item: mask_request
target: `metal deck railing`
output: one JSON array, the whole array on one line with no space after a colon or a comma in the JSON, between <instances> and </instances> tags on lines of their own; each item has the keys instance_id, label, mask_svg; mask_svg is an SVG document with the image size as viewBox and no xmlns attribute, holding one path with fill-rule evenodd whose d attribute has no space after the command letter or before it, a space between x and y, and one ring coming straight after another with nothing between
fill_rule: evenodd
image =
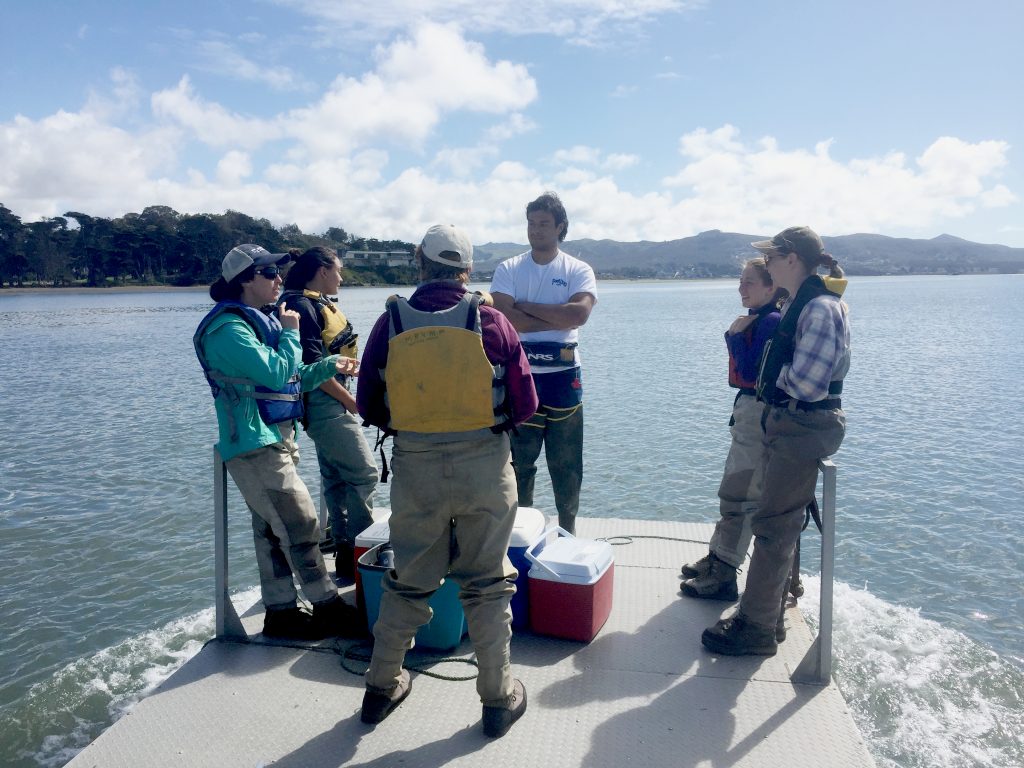
<instances>
[{"instance_id":1,"label":"metal deck railing","mask_svg":"<svg viewBox=\"0 0 1024 768\"><path fill-rule=\"evenodd\" d=\"M822 502L821 506L822 528L819 617L819 631L810 648L790 678L795 682L828 685L831 679L832 659L833 591L837 467L830 459L823 459L817 464L822 476ZM215 580L215 626L217 638L246 638L247 634L236 612L228 591L227 478L226 466L215 446L214 453Z\"/></svg>"},{"instance_id":2,"label":"metal deck railing","mask_svg":"<svg viewBox=\"0 0 1024 768\"><path fill-rule=\"evenodd\" d=\"M822 530L820 576L819 621L818 633L807 653L791 677L794 682L813 683L827 686L831 679L832 665L833 593L835 551L835 528L837 467L829 458L818 461L818 468L822 475L822 495L821 514Z\"/></svg>"}]
</instances>

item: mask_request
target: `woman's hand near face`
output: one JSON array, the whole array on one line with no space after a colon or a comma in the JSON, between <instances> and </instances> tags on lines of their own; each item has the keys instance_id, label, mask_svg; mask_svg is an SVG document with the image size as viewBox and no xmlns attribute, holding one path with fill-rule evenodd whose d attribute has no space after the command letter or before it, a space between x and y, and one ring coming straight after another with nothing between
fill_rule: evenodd
<instances>
[{"instance_id":1,"label":"woman's hand near face","mask_svg":"<svg viewBox=\"0 0 1024 768\"><path fill-rule=\"evenodd\" d=\"M283 328L298 330L300 325L300 317L298 313L292 310L287 309L286 302L282 302L279 307L278 312L279 319Z\"/></svg>"}]
</instances>

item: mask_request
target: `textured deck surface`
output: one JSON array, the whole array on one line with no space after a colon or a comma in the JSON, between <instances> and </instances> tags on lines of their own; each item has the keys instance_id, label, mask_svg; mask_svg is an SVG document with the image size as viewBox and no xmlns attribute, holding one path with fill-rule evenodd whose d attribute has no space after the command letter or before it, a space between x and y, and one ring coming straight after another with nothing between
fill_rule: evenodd
<instances>
[{"instance_id":1,"label":"textured deck surface","mask_svg":"<svg viewBox=\"0 0 1024 768\"><path fill-rule=\"evenodd\" d=\"M359 722L363 678L342 668L338 654L264 645L213 642L68 764L73 768L182 766L328 768L345 765L387 768L435 768L442 766L539 768L649 766L790 768L874 765L837 687L793 684L789 677L810 646L811 636L795 608L788 611L789 636L775 658L719 658L702 650L699 633L732 607L678 596L678 565L706 553L706 544L640 538L615 548L614 600L611 618L590 645L523 634L513 638L513 671L528 687L528 712L503 739L489 740L482 735L479 704L472 681L452 682L414 673L412 695L383 723L373 728ZM591 538L631 534L708 541L712 526L664 522L580 518L577 533ZM249 632L258 632L263 618L258 604L242 618ZM472 670L464 664L437 664L431 670L456 677ZM471 656L469 639L452 656ZM407 660L422 663L428 658L414 651Z\"/></svg>"}]
</instances>

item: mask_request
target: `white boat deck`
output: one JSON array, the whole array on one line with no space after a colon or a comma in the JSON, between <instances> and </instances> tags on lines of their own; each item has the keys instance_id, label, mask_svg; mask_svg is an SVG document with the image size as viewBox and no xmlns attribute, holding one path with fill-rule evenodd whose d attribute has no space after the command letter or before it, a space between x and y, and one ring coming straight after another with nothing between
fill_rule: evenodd
<instances>
[{"instance_id":1,"label":"white boat deck","mask_svg":"<svg viewBox=\"0 0 1024 768\"><path fill-rule=\"evenodd\" d=\"M791 676L813 641L797 609L787 611L788 637L774 658L718 657L703 650L700 632L731 609L731 605L679 597L677 576L680 564L706 554L706 545L659 539L639 539L615 548L614 601L610 619L590 645L518 633L512 644L513 673L526 683L529 711L501 740L486 739L480 725L480 704L472 681L441 680L414 672L411 696L383 723L373 728L359 722L363 678L344 669L337 653L353 641L326 642L316 651L251 643L213 642L70 762L71 768L128 768L174 766L333 768L340 766L392 768L437 768L441 766L621 768L628 765L705 768L727 766L813 768L875 765L837 687L792 683ZM579 518L578 535L591 538L627 535L672 537L707 542L711 525L612 519ZM255 634L262 625L261 605L238 607L248 633ZM440 663L430 668L441 675L464 676L474 670L466 664ZM406 661L424 664L430 657L413 650ZM452 656L471 657L468 637ZM366 663L349 664L362 671Z\"/></svg>"}]
</instances>

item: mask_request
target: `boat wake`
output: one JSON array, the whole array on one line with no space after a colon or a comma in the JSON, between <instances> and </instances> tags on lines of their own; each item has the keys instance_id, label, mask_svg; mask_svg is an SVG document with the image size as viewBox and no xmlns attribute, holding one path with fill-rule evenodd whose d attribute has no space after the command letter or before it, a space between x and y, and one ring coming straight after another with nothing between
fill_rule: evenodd
<instances>
[{"instance_id":1,"label":"boat wake","mask_svg":"<svg viewBox=\"0 0 1024 768\"><path fill-rule=\"evenodd\" d=\"M865 591L839 582L835 586L834 644L834 676L880 768L1009 768L1024 765L1024 671L962 634L920 616L918 611L890 604ZM22 764L55 768L64 765L113 722L120 718L191 658L213 634L214 615L211 607L67 665L49 680L34 686L12 717L11 733L20 733ZM817 576L805 576L806 595L800 601L801 612L816 631L819 581ZM258 600L258 586L236 596L241 602Z\"/></svg>"},{"instance_id":2,"label":"boat wake","mask_svg":"<svg viewBox=\"0 0 1024 768\"><path fill-rule=\"evenodd\" d=\"M20 726L11 731L20 733L25 742L20 752L25 764L56 768L65 764L114 722L131 710L136 703L154 690L197 653L214 634L214 611L212 607L178 619L158 629L148 631L65 666L50 679L32 687L13 718ZM258 599L259 587L254 587L239 594L237 599L252 602Z\"/></svg>"},{"instance_id":3,"label":"boat wake","mask_svg":"<svg viewBox=\"0 0 1024 768\"><path fill-rule=\"evenodd\" d=\"M1024 765L1024 670L962 634L920 616L917 610L889 604L867 591L836 582L834 594L834 676L880 768L912 768L1011 767ZM817 629L819 577L805 576L806 595L800 600L800 610L813 629Z\"/></svg>"}]
</instances>

